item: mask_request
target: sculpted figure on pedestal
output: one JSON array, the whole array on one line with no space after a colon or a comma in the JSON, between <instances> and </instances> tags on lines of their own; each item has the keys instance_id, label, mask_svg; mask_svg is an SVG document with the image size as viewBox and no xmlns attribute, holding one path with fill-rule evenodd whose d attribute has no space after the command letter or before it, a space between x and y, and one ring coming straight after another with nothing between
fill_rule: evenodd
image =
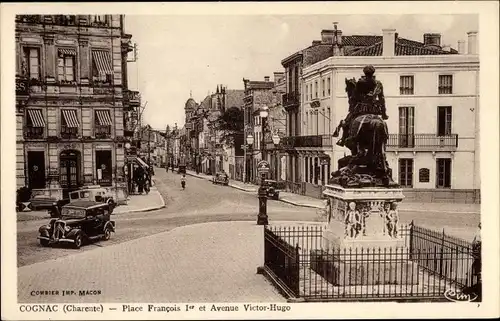
<instances>
[{"instance_id":1,"label":"sculpted figure on pedestal","mask_svg":"<svg viewBox=\"0 0 500 321\"><path fill-rule=\"evenodd\" d=\"M349 187L379 186L390 187L397 187L398 185L392 181L392 172L388 165L386 158L386 146L388 138L388 128L384 120L388 119L386 109L382 83L374 78L375 68L367 65L363 70L365 75L357 81L353 79L346 79L346 91L348 95L349 107L349 112L345 120L341 121L333 136L337 137L341 128L343 135L337 144L346 147L351 151L351 155L340 159L338 163L339 169L332 174L332 178L329 183Z\"/></svg>"}]
</instances>

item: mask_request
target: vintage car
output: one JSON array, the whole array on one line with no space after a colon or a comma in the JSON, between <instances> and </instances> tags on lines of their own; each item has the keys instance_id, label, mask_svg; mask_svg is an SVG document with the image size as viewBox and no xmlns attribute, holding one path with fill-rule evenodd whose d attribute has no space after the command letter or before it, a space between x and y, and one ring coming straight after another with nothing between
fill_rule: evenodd
<instances>
[{"instance_id":1,"label":"vintage car","mask_svg":"<svg viewBox=\"0 0 500 321\"><path fill-rule=\"evenodd\" d=\"M52 218L49 223L40 227L38 237L42 246L47 246L57 243L70 243L73 247L77 249L81 247L83 243L99 239L109 240L112 232L115 232L115 222L110 219L110 205L106 203L84 200L79 200L63 206L60 218Z\"/></svg>"},{"instance_id":2,"label":"vintage car","mask_svg":"<svg viewBox=\"0 0 500 321\"><path fill-rule=\"evenodd\" d=\"M186 174L186 165L179 165L178 168L178 173L181 174Z\"/></svg>"},{"instance_id":3,"label":"vintage car","mask_svg":"<svg viewBox=\"0 0 500 321\"><path fill-rule=\"evenodd\" d=\"M224 172L217 172L213 177L212 183L215 184L219 184L227 186L229 184L229 180L228 175Z\"/></svg>"},{"instance_id":4,"label":"vintage car","mask_svg":"<svg viewBox=\"0 0 500 321\"><path fill-rule=\"evenodd\" d=\"M94 185L92 186L87 186L79 190L75 191L69 193L69 200L65 202L60 202L57 206L53 206L49 208L49 212L51 217L58 217L61 215L62 207L68 203L70 204L79 201L92 201L102 203L106 203L110 205L110 215L116 206L116 203L113 196L108 189L100 187L99 185Z\"/></svg>"},{"instance_id":5,"label":"vintage car","mask_svg":"<svg viewBox=\"0 0 500 321\"><path fill-rule=\"evenodd\" d=\"M264 187L266 187L267 193L268 198L275 199L273 200L277 200L279 199L279 195L278 182L274 180L266 180L268 179L264 180Z\"/></svg>"}]
</instances>

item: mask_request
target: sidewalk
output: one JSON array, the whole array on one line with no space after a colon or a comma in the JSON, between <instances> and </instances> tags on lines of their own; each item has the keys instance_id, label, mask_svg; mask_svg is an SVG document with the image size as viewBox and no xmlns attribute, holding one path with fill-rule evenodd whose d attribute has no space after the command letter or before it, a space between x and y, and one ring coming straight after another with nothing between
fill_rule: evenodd
<instances>
[{"instance_id":1,"label":"sidewalk","mask_svg":"<svg viewBox=\"0 0 500 321\"><path fill-rule=\"evenodd\" d=\"M439 203L426 203L406 202L402 201L399 206L399 211L426 212L431 211L435 213L449 213L476 214L480 213L481 204ZM280 194L280 201L297 206L315 208L324 208L323 200L312 197L281 191ZM230 180L229 186L248 192L257 192L259 186L252 184L245 184L238 181ZM191 171L186 171L186 174L203 179L211 180L212 177L201 173L197 174Z\"/></svg>"},{"instance_id":2,"label":"sidewalk","mask_svg":"<svg viewBox=\"0 0 500 321\"><path fill-rule=\"evenodd\" d=\"M165 203L163 198L155 186L152 186L149 194L133 195L129 196L130 199L127 201L127 205L121 205L115 208L112 214L122 214L136 212L145 212L160 209L165 207Z\"/></svg>"},{"instance_id":3,"label":"sidewalk","mask_svg":"<svg viewBox=\"0 0 500 321\"><path fill-rule=\"evenodd\" d=\"M122 214L136 212L145 212L160 209L165 207L165 203L162 196L158 191L156 187L152 186L149 194L135 195L129 196L129 200L127 201L127 205L120 205L115 208L112 214ZM40 211L21 212L17 212L17 222L23 221L40 220L50 219L50 216L47 210L38 210Z\"/></svg>"},{"instance_id":4,"label":"sidewalk","mask_svg":"<svg viewBox=\"0 0 500 321\"><path fill-rule=\"evenodd\" d=\"M263 227L251 222L219 222L184 226L165 232L114 245L105 246L71 255L18 268L18 302L69 302L93 303L104 302L112 303L122 302L286 302L285 298L262 276L257 274L257 268L263 264ZM64 289L88 289L101 291L101 295L75 296L31 296L29 292L39 289L61 289L60 284L64 284Z\"/></svg>"}]
</instances>

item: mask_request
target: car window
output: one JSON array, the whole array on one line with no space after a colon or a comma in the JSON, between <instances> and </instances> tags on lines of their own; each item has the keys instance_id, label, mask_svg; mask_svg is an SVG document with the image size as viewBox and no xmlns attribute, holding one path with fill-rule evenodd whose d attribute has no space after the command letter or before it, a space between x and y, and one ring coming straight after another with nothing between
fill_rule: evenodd
<instances>
[{"instance_id":1,"label":"car window","mask_svg":"<svg viewBox=\"0 0 500 321\"><path fill-rule=\"evenodd\" d=\"M76 199L80 198L77 196L80 194L76 193L70 193L70 199L74 199L72 200Z\"/></svg>"},{"instance_id":2,"label":"car window","mask_svg":"<svg viewBox=\"0 0 500 321\"><path fill-rule=\"evenodd\" d=\"M95 197L95 201L98 202L103 202L103 197L99 195L96 195Z\"/></svg>"},{"instance_id":3,"label":"car window","mask_svg":"<svg viewBox=\"0 0 500 321\"><path fill-rule=\"evenodd\" d=\"M80 192L80 198L86 198L90 197L90 192L88 191L82 191L84 192Z\"/></svg>"}]
</instances>

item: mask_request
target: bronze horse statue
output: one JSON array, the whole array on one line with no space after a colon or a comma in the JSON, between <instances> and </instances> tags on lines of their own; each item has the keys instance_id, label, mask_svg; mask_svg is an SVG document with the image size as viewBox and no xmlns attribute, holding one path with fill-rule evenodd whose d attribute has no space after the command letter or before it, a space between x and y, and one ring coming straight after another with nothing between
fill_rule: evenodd
<instances>
[{"instance_id":1,"label":"bronze horse statue","mask_svg":"<svg viewBox=\"0 0 500 321\"><path fill-rule=\"evenodd\" d=\"M341 175L342 170L348 168L351 173L360 174L370 177L379 182L372 184L388 186L392 180L391 175L391 171L386 160L386 146L388 139L388 130L386 122L377 114L373 113L363 113L355 114L360 100L356 91L356 80L354 78L345 80L346 85L345 89L348 95L349 107L349 112L352 113L352 120L348 123L342 120L336 131L340 128L347 133L347 138L344 145L351 151L351 155L339 160L339 170L336 175Z\"/></svg>"}]
</instances>

